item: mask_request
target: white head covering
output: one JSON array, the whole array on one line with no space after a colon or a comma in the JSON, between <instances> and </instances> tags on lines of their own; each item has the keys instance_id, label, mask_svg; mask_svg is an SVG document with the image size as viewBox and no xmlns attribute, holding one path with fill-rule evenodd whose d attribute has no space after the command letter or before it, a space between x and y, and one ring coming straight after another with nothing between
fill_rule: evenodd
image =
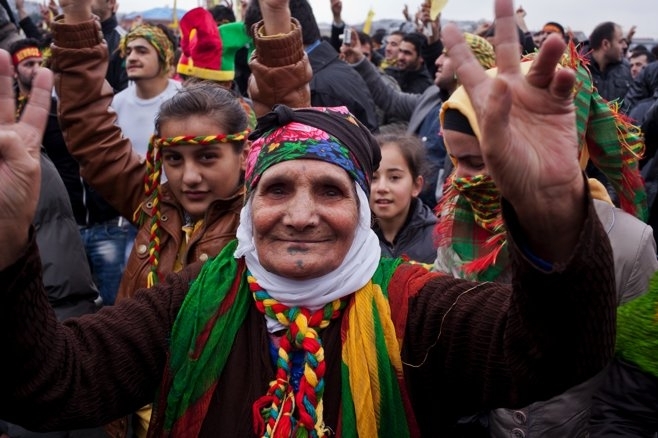
<instances>
[{"instance_id":1,"label":"white head covering","mask_svg":"<svg viewBox=\"0 0 658 438\"><path fill-rule=\"evenodd\" d=\"M259 284L274 299L290 307L304 307L314 311L335 300L346 296L356 291L368 283L377 268L381 254L378 237L371 228L371 213L367 197L359 185L355 183L359 204L359 220L352 244L340 266L333 271L320 277L304 280L296 280L280 276L266 270L260 263L254 241L251 202L252 198L249 198L240 215L240 224L237 231L238 246L234 254L236 258L245 257L246 265ZM276 321L268 318L268 329L271 333L284 327Z\"/></svg>"}]
</instances>

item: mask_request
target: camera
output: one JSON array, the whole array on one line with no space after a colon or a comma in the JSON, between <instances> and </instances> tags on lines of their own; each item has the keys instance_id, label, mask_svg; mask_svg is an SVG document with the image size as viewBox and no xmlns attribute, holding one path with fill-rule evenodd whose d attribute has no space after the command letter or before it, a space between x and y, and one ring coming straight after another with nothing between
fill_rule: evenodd
<instances>
[{"instance_id":1,"label":"camera","mask_svg":"<svg viewBox=\"0 0 658 438\"><path fill-rule=\"evenodd\" d=\"M350 28L346 26L343 33L342 38L343 41L341 42L345 45L350 45L351 43L351 37L352 35L351 28Z\"/></svg>"}]
</instances>

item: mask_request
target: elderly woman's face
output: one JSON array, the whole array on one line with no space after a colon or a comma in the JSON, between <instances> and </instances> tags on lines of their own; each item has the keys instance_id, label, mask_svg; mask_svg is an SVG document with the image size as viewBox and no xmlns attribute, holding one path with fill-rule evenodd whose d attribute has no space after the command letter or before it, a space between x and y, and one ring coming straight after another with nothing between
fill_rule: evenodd
<instances>
[{"instance_id":1,"label":"elderly woman's face","mask_svg":"<svg viewBox=\"0 0 658 438\"><path fill-rule=\"evenodd\" d=\"M358 207L354 183L345 170L335 165L313 159L298 159L275 164L264 172L253 194L252 215L255 243L259 259L265 269L281 276L297 279L310 279L329 273L340 265L351 246L358 222Z\"/></svg>"}]
</instances>

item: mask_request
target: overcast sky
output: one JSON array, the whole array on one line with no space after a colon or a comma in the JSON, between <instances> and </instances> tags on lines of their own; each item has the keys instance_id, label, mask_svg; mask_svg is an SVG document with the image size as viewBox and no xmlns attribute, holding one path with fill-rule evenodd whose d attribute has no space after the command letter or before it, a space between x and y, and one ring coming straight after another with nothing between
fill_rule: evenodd
<instances>
[{"instance_id":1,"label":"overcast sky","mask_svg":"<svg viewBox=\"0 0 658 438\"><path fill-rule=\"evenodd\" d=\"M547 21L557 21L566 27L570 26L574 31L581 31L588 35L597 24L606 21L615 21L627 30L632 24L637 26L636 37L647 37L658 38L658 0L528 0L520 3L527 12L526 21L531 30L537 30ZM422 2L417 0L343 0L343 18L347 23L363 23L371 6L375 12L375 20L387 18L400 18L403 5L407 3L412 14ZM477 20L482 19L491 20L493 16L493 0L449 0L442 16L444 20ZM119 0L121 12L130 12L168 5L173 8L173 0ZM309 0L319 22L331 22L330 0ZM177 8L188 10L206 3L198 0L177 0Z\"/></svg>"}]
</instances>

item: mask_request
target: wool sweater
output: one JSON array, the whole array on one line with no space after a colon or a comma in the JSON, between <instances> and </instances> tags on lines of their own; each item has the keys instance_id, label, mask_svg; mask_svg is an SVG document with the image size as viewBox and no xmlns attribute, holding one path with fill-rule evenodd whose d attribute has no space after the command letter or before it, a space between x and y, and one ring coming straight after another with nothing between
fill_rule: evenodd
<instances>
[{"instance_id":1,"label":"wool sweater","mask_svg":"<svg viewBox=\"0 0 658 438\"><path fill-rule=\"evenodd\" d=\"M545 271L534 265L516 243L523 236L510 208L505 206L515 278L512 286L492 283L478 284L430 273L417 265L404 264L395 271L388 289L392 317L401 346L405 380L419 426L424 436L445 436L458 415L498 406L526 406L531 400L545 399L597 373L611 359L614 349L616 296L610 246L590 201L581 235L570 259ZM0 273L0 350L5 353L0 381L0 417L38 431L103 424L151 402L163 380L171 329L198 266L191 266L150 290L140 290L133 299L102 309L99 313L58 323L43 291L37 246L32 241L20 259ZM252 309L237 336L199 436L217 436L217 431L232 426L230 436L253 436L250 408L256 396L263 395L268 381L274 377L264 319ZM333 323L321 333L327 359L325 420L330 427L339 429L338 418L340 390L339 324Z\"/></svg>"}]
</instances>

